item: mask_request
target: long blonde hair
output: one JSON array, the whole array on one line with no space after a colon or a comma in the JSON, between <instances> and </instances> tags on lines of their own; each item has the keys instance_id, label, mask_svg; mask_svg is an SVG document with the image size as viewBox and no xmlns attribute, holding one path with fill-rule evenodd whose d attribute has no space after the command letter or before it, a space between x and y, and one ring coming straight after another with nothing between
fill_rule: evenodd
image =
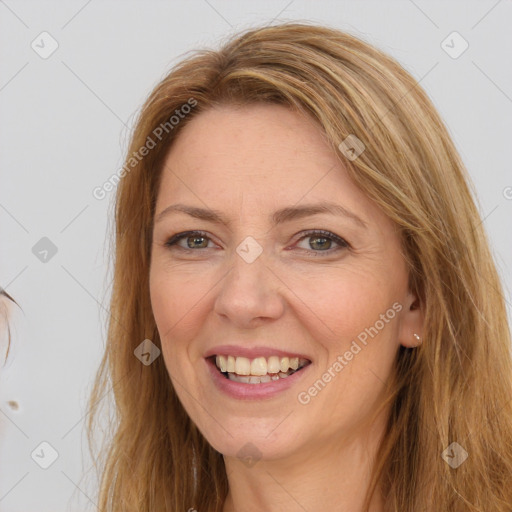
<instances>
[{"instance_id":1,"label":"long blonde hair","mask_svg":"<svg viewBox=\"0 0 512 512\"><path fill-rule=\"evenodd\" d=\"M179 131L198 114L218 104L276 103L307 114L316 121L356 184L394 221L400 231L412 289L418 294L424 313L423 345L418 349L399 349L389 404L391 412L387 432L379 452L369 495L380 485L388 512L510 512L512 501L512 369L509 331L502 289L475 202L469 176L440 117L422 88L395 60L349 33L305 23L289 23L252 29L229 40L220 50L201 50L183 60L153 89L137 120L116 197L114 274L106 350L92 393L89 432L92 437L104 395L111 387L115 408L106 450L99 460L101 479L98 508L102 512L221 511L229 487L222 455L211 448L184 411L173 388L162 357L145 367L134 355L134 350L145 338L161 346L150 304L148 281L154 210L163 160ZM469 456L458 468L451 467L441 453L455 441ZM338 145L353 134L366 146L357 159L346 158ZM142 159L131 160L150 139L156 144ZM185 112L177 123L169 121L176 111Z\"/></svg>"}]
</instances>

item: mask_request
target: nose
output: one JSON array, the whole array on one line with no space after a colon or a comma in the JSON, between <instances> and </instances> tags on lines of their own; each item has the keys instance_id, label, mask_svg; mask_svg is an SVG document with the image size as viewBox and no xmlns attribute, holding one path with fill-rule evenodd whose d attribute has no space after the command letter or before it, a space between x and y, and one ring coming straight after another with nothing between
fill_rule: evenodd
<instances>
[{"instance_id":1,"label":"nose","mask_svg":"<svg viewBox=\"0 0 512 512\"><path fill-rule=\"evenodd\" d=\"M214 310L216 314L240 328L251 328L263 323L278 319L284 314L284 299L279 290L283 285L266 263L266 259L263 254L254 261L250 263L245 260L235 251L229 263L230 268L221 283L219 291L214 304Z\"/></svg>"}]
</instances>

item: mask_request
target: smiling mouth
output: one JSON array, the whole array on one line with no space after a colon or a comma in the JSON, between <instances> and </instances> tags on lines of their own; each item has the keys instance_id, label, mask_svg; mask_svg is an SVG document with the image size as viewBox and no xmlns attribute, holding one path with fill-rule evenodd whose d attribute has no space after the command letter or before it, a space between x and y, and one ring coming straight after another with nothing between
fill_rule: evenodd
<instances>
[{"instance_id":1,"label":"smiling mouth","mask_svg":"<svg viewBox=\"0 0 512 512\"><path fill-rule=\"evenodd\" d=\"M215 365L221 374L226 378L232 381L248 384L260 384L275 381L286 378L308 366L311 362L310 360L297 357L287 357L271 356L267 358L263 357L258 357L254 359L234 356L216 355L209 358Z\"/></svg>"}]
</instances>

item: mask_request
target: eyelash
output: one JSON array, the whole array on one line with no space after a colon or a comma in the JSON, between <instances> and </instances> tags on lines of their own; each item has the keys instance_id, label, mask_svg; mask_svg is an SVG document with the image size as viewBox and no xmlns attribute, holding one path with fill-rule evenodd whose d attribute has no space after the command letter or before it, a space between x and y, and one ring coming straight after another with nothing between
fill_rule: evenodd
<instances>
[{"instance_id":1,"label":"eyelash","mask_svg":"<svg viewBox=\"0 0 512 512\"><path fill-rule=\"evenodd\" d=\"M317 251L305 249L300 249L315 254L330 255L340 250L352 248L347 241L331 232L323 230L310 230L303 233L303 235L297 242L299 242L306 238L317 236L323 238L331 239L340 246L338 248L323 250L317 250ZM209 248L192 249L177 246L177 242L183 239L194 236L203 237L209 240L212 240L205 231L186 231L172 236L164 245L169 248L178 248L187 253L195 252L207 249Z\"/></svg>"}]
</instances>

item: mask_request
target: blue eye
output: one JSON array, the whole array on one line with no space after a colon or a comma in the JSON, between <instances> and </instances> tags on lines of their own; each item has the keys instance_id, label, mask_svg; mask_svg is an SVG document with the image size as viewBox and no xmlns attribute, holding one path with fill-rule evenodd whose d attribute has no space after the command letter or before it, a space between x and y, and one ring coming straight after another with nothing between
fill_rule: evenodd
<instances>
[{"instance_id":1,"label":"blue eye","mask_svg":"<svg viewBox=\"0 0 512 512\"><path fill-rule=\"evenodd\" d=\"M331 254L336 251L350 248L350 244L340 237L329 231L317 230L312 230L303 234L299 241L310 239L309 248L302 247L301 249L311 253L324 253ZM212 241L205 231L187 231L172 236L165 244L165 246L171 248L175 246L180 249L189 252L191 251L212 248L207 245ZM182 240L186 241L186 246L179 244ZM339 246L333 248L333 244Z\"/></svg>"}]
</instances>

